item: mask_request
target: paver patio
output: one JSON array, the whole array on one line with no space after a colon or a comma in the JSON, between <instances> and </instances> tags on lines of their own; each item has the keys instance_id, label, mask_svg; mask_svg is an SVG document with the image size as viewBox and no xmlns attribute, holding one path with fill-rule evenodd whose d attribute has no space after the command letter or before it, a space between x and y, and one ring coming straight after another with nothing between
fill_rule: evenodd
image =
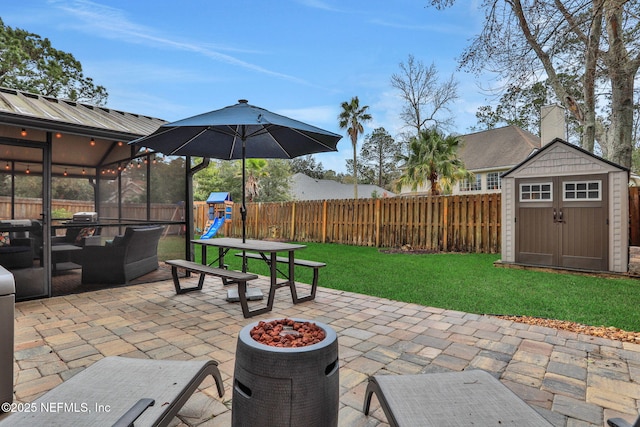
<instances>
[{"instance_id":1,"label":"paver patio","mask_svg":"<svg viewBox=\"0 0 640 427\"><path fill-rule=\"evenodd\" d=\"M261 319L295 317L328 323L338 333L340 366L340 426L386 426L385 418L374 397L371 416L363 416L362 407L367 376L376 373L407 374L482 369L490 372L556 426L602 426L607 418L618 416L631 420L635 419L640 399L640 346L564 331L517 323L492 317L421 306L319 287L316 301L293 305L287 289L278 290L273 312L244 320L239 305L225 302L226 292L219 279L207 278L203 291L176 295L171 281L108 289L16 304L15 373L15 401L28 402L103 357L113 355L160 359L212 358L218 361L225 385L225 397L218 399L213 381L208 379L183 408L174 425L227 427L231 425L231 389L237 336L242 327ZM265 293L268 288L268 278L260 278L259 282Z\"/></svg>"}]
</instances>

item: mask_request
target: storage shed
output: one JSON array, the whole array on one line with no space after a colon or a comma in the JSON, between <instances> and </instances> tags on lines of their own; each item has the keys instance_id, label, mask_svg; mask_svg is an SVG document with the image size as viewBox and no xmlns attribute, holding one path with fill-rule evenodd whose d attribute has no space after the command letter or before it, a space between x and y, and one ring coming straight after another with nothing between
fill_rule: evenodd
<instances>
[{"instance_id":1,"label":"storage shed","mask_svg":"<svg viewBox=\"0 0 640 427\"><path fill-rule=\"evenodd\" d=\"M521 163L502 175L502 263L508 263L596 271L628 272L628 231L629 213L628 192L629 170L592 154L557 137Z\"/></svg>"}]
</instances>

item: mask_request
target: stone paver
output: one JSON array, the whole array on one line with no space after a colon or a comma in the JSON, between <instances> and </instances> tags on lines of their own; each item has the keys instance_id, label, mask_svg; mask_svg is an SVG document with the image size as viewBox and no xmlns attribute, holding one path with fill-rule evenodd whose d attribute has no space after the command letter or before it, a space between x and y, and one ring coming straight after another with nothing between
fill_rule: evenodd
<instances>
[{"instance_id":1,"label":"stone paver","mask_svg":"<svg viewBox=\"0 0 640 427\"><path fill-rule=\"evenodd\" d=\"M375 397L370 416L363 416L362 407L367 377L373 374L411 374L480 369L487 370L556 426L603 426L610 415L635 420L640 402L640 346L508 321L487 316L408 304L319 287L316 301L293 305L287 288L277 291L273 312L249 319L243 319L239 305L225 302L226 291L217 279L208 277L202 292L176 295L171 281L102 290L16 304L14 389L16 401L27 403L106 355L123 355L134 357L177 359L212 358L218 361L225 387L225 397L218 398L213 381L207 380L186 404L172 425L230 427L232 384L238 332L246 325L262 319L293 317L328 323L338 334L340 365L340 394L339 425L376 427L388 425ZM260 278L257 284L267 293L267 278Z\"/></svg>"}]
</instances>

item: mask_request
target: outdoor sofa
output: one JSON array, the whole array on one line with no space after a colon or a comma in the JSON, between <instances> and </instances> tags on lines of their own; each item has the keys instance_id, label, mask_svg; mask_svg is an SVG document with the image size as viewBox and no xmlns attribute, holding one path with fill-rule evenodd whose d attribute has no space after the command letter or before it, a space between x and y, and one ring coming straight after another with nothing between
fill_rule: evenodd
<instances>
[{"instance_id":1,"label":"outdoor sofa","mask_svg":"<svg viewBox=\"0 0 640 427\"><path fill-rule=\"evenodd\" d=\"M134 279L158 269L159 265L157 252L159 240L164 230L163 226L152 226L150 227L127 227L124 234L116 237L104 246L85 246L82 250L82 284L125 284Z\"/></svg>"}]
</instances>

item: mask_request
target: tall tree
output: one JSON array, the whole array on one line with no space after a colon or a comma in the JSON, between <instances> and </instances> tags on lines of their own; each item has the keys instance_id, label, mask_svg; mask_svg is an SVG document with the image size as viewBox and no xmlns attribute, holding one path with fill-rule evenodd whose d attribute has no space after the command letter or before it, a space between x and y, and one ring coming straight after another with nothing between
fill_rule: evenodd
<instances>
[{"instance_id":1,"label":"tall tree","mask_svg":"<svg viewBox=\"0 0 640 427\"><path fill-rule=\"evenodd\" d=\"M479 126L472 127L472 131L479 131L494 128L499 125L515 125L539 136L541 120L541 107L558 102L548 81L538 82L525 86L509 86L499 99L495 107L488 105L479 107L476 112L476 116ZM567 119L568 141L579 143L581 136L581 125L570 115ZM562 81L567 81L567 87L574 87L573 93L579 95L579 85L572 76L565 76Z\"/></svg>"},{"instance_id":2,"label":"tall tree","mask_svg":"<svg viewBox=\"0 0 640 427\"><path fill-rule=\"evenodd\" d=\"M71 54L55 49L51 44L50 40L21 29L15 29L8 26L0 19L0 86L73 101L91 103L97 105L105 105L108 95L106 89L102 86L95 84L93 80L83 74L81 63Z\"/></svg>"},{"instance_id":3,"label":"tall tree","mask_svg":"<svg viewBox=\"0 0 640 427\"><path fill-rule=\"evenodd\" d=\"M316 162L314 155L308 155L304 156L301 156L290 160L290 169L292 174L298 173L302 173L312 178L317 179L323 179L326 173L321 162Z\"/></svg>"},{"instance_id":4,"label":"tall tree","mask_svg":"<svg viewBox=\"0 0 640 427\"><path fill-rule=\"evenodd\" d=\"M360 157L362 166L369 170L372 177L372 182L380 187L389 189L390 184L396 179L399 171L398 165L399 159L402 153L400 145L396 143L392 136L382 127L375 129L371 134L367 135L361 149Z\"/></svg>"},{"instance_id":5,"label":"tall tree","mask_svg":"<svg viewBox=\"0 0 640 427\"><path fill-rule=\"evenodd\" d=\"M266 165L262 171L262 177L260 180L260 193L255 201L262 202L279 202L291 200L291 171L289 161L282 159L269 159Z\"/></svg>"},{"instance_id":6,"label":"tall tree","mask_svg":"<svg viewBox=\"0 0 640 427\"><path fill-rule=\"evenodd\" d=\"M449 193L453 184L458 180L472 177L471 173L467 171L457 153L460 142L456 136L445 136L435 129L428 129L421 132L419 137L415 137L410 141L409 154L402 157L403 164L403 172L396 184L397 191L401 191L403 187L408 186L412 191L416 191L419 187L424 187L426 183L430 184L429 192L433 195L439 195L443 193Z\"/></svg>"},{"instance_id":7,"label":"tall tree","mask_svg":"<svg viewBox=\"0 0 640 427\"><path fill-rule=\"evenodd\" d=\"M401 117L405 124L415 130L414 135L419 135L421 131L425 129L427 125L441 129L446 129L451 125L453 120L448 105L457 98L457 83L452 75L445 81L439 82L438 71L433 63L428 68L420 61L415 59L413 55L409 55L406 63L400 63L400 72L392 74L391 85L399 91L404 102Z\"/></svg>"},{"instance_id":8,"label":"tall tree","mask_svg":"<svg viewBox=\"0 0 640 427\"><path fill-rule=\"evenodd\" d=\"M358 96L352 98L350 102L343 102L341 105L342 110L338 118L339 120L339 127L342 129L346 129L352 143L353 149L353 160L354 198L358 199L357 158L357 143L359 134L364 133L363 123L372 119L372 117L367 111L369 107L367 106L360 106Z\"/></svg>"},{"instance_id":9,"label":"tall tree","mask_svg":"<svg viewBox=\"0 0 640 427\"><path fill-rule=\"evenodd\" d=\"M640 8L640 0L483 0L482 6L485 11L485 26L462 55L461 61L463 65L475 70L487 69L498 72L513 84L520 85L528 81L548 78L558 99L583 127L582 147L592 152L596 138L610 160L627 167L631 165L634 81L640 67L640 18L637 12ZM563 74L580 75L582 85L581 98L576 99L558 77ZM441 8L453 4L456 0L431 0L431 4ZM608 117L597 120L598 111L608 111Z\"/></svg>"}]
</instances>

